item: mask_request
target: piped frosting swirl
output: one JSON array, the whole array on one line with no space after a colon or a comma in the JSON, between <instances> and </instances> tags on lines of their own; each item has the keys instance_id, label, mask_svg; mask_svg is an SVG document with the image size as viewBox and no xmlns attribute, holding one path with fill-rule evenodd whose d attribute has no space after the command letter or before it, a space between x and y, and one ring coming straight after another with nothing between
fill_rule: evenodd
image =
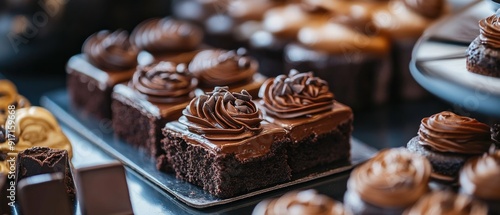
<instances>
[{"instance_id":1,"label":"piped frosting swirl","mask_svg":"<svg viewBox=\"0 0 500 215\"><path fill-rule=\"evenodd\" d=\"M169 62L160 62L160 63L139 68L139 70L135 72L129 85L141 93L147 96L147 100L151 102L162 103L179 103L188 101L194 97L194 91L199 81L191 75L187 70L185 64L176 64Z\"/></svg>"},{"instance_id":2,"label":"piped frosting swirl","mask_svg":"<svg viewBox=\"0 0 500 215\"><path fill-rule=\"evenodd\" d=\"M165 18L161 19L152 19L144 21L137 26L132 33L131 38L131 42L141 49L154 53L178 52L183 51L190 51L196 49L201 43L203 36L202 30L198 27L186 21L175 20L170 18Z\"/></svg>"},{"instance_id":3,"label":"piped frosting swirl","mask_svg":"<svg viewBox=\"0 0 500 215\"><path fill-rule=\"evenodd\" d=\"M431 172L431 166L428 160L424 157L410 152L403 148L395 148L393 149L387 149L383 150L367 162L358 167L352 172L348 182L348 189L354 191L360 196L362 200L377 206L388 207L407 207L415 202L428 191L428 183Z\"/></svg>"},{"instance_id":4,"label":"piped frosting swirl","mask_svg":"<svg viewBox=\"0 0 500 215\"><path fill-rule=\"evenodd\" d=\"M497 201L500 200L500 185L498 180L500 179L500 151L494 151L494 147L492 147L489 154L485 154L482 156L474 158L470 160L466 163L461 171L459 180L463 192L467 194L472 195L481 199L488 200L493 200Z\"/></svg>"},{"instance_id":5,"label":"piped frosting swirl","mask_svg":"<svg viewBox=\"0 0 500 215\"><path fill-rule=\"evenodd\" d=\"M314 190L306 190L302 191L293 191L288 193L284 195L279 198L270 200L266 200L258 204L251 215L272 215L295 214L322 215L341 215L345 214L344 209L342 204L332 199L327 196L319 194Z\"/></svg>"},{"instance_id":6,"label":"piped frosting swirl","mask_svg":"<svg viewBox=\"0 0 500 215\"><path fill-rule=\"evenodd\" d=\"M495 14L479 21L480 33L479 38L482 44L486 45L492 48L499 49L500 49L500 14Z\"/></svg>"},{"instance_id":7,"label":"piped frosting swirl","mask_svg":"<svg viewBox=\"0 0 500 215\"><path fill-rule=\"evenodd\" d=\"M417 13L428 18L436 18L440 16L443 12L445 4L444 0L403 0L406 6Z\"/></svg>"},{"instance_id":8,"label":"piped frosting swirl","mask_svg":"<svg viewBox=\"0 0 500 215\"><path fill-rule=\"evenodd\" d=\"M304 73L300 73L296 70L292 69L288 76L284 75L280 75L275 78L268 79L262 86L259 92L259 97L262 97L262 102L267 114L282 118L292 118L301 117L330 110L333 108L333 104L334 94L329 91L328 84L327 82L317 77L314 77L312 72Z\"/></svg>"},{"instance_id":9,"label":"piped frosting swirl","mask_svg":"<svg viewBox=\"0 0 500 215\"><path fill-rule=\"evenodd\" d=\"M260 112L253 102L250 94L244 90L239 93L229 92L227 87L216 87L213 91L193 99L183 111L183 115L178 121L187 126L190 131L205 137L210 140L240 140L254 136L262 130L260 122L263 120L260 117Z\"/></svg>"},{"instance_id":10,"label":"piped frosting swirl","mask_svg":"<svg viewBox=\"0 0 500 215\"><path fill-rule=\"evenodd\" d=\"M474 119L468 117L460 116L448 111L445 111L422 119L418 133L419 139L419 144L430 147L433 150L441 152L448 152L466 154L480 154L487 152L492 142L490 138L490 130L489 126Z\"/></svg>"},{"instance_id":11,"label":"piped frosting swirl","mask_svg":"<svg viewBox=\"0 0 500 215\"><path fill-rule=\"evenodd\" d=\"M251 81L258 68L257 62L249 56L246 56L246 50L242 48L241 49L228 51L228 50L217 49L213 50L206 50L202 51L196 55L189 65L189 69L200 81L200 87L231 86L241 84L245 84Z\"/></svg>"},{"instance_id":12,"label":"piped frosting swirl","mask_svg":"<svg viewBox=\"0 0 500 215\"><path fill-rule=\"evenodd\" d=\"M99 68L104 70L115 71L121 71L133 68L137 65L137 58L139 50L130 44L128 34L126 31L118 31L112 32L104 30L90 36L84 43L83 48L83 52L90 63Z\"/></svg>"},{"instance_id":13,"label":"piped frosting swirl","mask_svg":"<svg viewBox=\"0 0 500 215\"><path fill-rule=\"evenodd\" d=\"M437 191L439 192L434 192L425 196L409 209L405 211L404 215L413 215L430 214L453 215L487 215L488 208L483 203L476 201L469 197L461 194L455 194L450 192L444 191Z\"/></svg>"}]
</instances>

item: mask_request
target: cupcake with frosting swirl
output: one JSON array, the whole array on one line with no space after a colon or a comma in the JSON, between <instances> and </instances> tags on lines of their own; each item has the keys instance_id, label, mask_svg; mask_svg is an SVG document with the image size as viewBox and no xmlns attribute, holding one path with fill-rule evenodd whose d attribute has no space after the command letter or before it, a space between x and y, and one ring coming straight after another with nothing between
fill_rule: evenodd
<instances>
[{"instance_id":1,"label":"cupcake with frosting swirl","mask_svg":"<svg viewBox=\"0 0 500 215\"><path fill-rule=\"evenodd\" d=\"M498 60L500 56L500 9L495 14L483 19L479 21L479 26L480 30L479 35L475 40L471 42L466 52L467 53L466 64L468 71L478 74L495 77L500 77L500 61Z\"/></svg>"},{"instance_id":2,"label":"cupcake with frosting swirl","mask_svg":"<svg viewBox=\"0 0 500 215\"><path fill-rule=\"evenodd\" d=\"M458 115L448 111L444 111L422 119L418 132L418 136L414 137L408 142L407 147L410 151L425 156L431 162L433 169L432 178L441 181L451 182L456 181L460 169L467 160L472 157L478 156L488 151L489 148L492 143L490 136L490 128L487 124L482 123L475 119Z\"/></svg>"},{"instance_id":3,"label":"cupcake with frosting swirl","mask_svg":"<svg viewBox=\"0 0 500 215\"><path fill-rule=\"evenodd\" d=\"M346 214L342 203L332 199L330 197L320 194L315 190L305 190L303 191L292 191L278 198L266 200L259 203L253 210L252 215L299 215L303 214L314 215L342 215Z\"/></svg>"},{"instance_id":4,"label":"cupcake with frosting swirl","mask_svg":"<svg viewBox=\"0 0 500 215\"><path fill-rule=\"evenodd\" d=\"M456 194L449 191L436 191L424 196L414 205L406 211L405 211L404 215L436 214L440 214L461 215L488 215L488 209L485 204L479 201L476 201L469 197L465 195L461 194Z\"/></svg>"},{"instance_id":5,"label":"cupcake with frosting swirl","mask_svg":"<svg viewBox=\"0 0 500 215\"><path fill-rule=\"evenodd\" d=\"M500 213L500 207L497 202L500 202L500 151L496 150L494 146L492 145L489 152L482 155L469 160L467 162L461 170L459 180L461 188L460 189L461 193L469 195L481 201L488 203L491 214L496 214Z\"/></svg>"},{"instance_id":6,"label":"cupcake with frosting swirl","mask_svg":"<svg viewBox=\"0 0 500 215\"><path fill-rule=\"evenodd\" d=\"M354 214L399 214L419 200L419 198L428 192L428 184L431 172L431 166L428 160L424 157L410 152L403 148L396 148L382 150L370 160L353 170L347 184L348 189L344 196L344 202L346 209Z\"/></svg>"}]
</instances>

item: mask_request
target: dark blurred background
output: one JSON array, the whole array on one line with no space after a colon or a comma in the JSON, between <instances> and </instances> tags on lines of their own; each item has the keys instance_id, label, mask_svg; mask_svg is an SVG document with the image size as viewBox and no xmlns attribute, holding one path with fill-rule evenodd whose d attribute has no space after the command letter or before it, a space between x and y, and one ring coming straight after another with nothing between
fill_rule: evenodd
<instances>
[{"instance_id":1,"label":"dark blurred background","mask_svg":"<svg viewBox=\"0 0 500 215\"><path fill-rule=\"evenodd\" d=\"M0 74L13 81L18 87L20 92L29 98L36 105L41 94L49 90L65 87L65 65L70 56L81 52L81 46L88 36L100 30L107 29L113 30L120 29L131 31L139 22L152 17L162 17L171 14L171 2L167 0L52 0L0 0Z\"/></svg>"}]
</instances>

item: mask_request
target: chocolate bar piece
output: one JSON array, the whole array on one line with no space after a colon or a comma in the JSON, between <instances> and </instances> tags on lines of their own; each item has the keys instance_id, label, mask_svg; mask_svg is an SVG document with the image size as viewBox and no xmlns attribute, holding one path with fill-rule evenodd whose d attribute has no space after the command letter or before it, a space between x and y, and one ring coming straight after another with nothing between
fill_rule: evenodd
<instances>
[{"instance_id":1,"label":"chocolate bar piece","mask_svg":"<svg viewBox=\"0 0 500 215\"><path fill-rule=\"evenodd\" d=\"M78 197L82 214L133 214L133 211L131 203L125 174L125 170L122 164L118 162L113 162L113 163L81 168L77 169L75 173L77 177Z\"/></svg>"},{"instance_id":2,"label":"chocolate bar piece","mask_svg":"<svg viewBox=\"0 0 500 215\"><path fill-rule=\"evenodd\" d=\"M71 215L72 213L70 203L64 182L65 176L60 172L49 174L45 174L37 175L25 178L19 181L18 187L19 203L22 214L27 215L49 214L56 215Z\"/></svg>"}]
</instances>

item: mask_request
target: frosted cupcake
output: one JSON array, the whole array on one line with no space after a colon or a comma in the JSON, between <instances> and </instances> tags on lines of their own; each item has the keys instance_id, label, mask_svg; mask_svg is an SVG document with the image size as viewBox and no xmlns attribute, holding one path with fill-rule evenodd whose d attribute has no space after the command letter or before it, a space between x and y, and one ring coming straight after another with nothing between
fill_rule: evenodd
<instances>
[{"instance_id":1,"label":"frosted cupcake","mask_svg":"<svg viewBox=\"0 0 500 215\"><path fill-rule=\"evenodd\" d=\"M430 178L431 166L429 162L423 157L410 152L403 148L395 148L381 151L367 162L358 167L352 172L347 184L348 189L344 196L344 203L347 211L351 212L356 215L363 214L400 214L406 209L415 203L422 196L428 192L428 182Z\"/></svg>"},{"instance_id":2,"label":"frosted cupcake","mask_svg":"<svg viewBox=\"0 0 500 215\"><path fill-rule=\"evenodd\" d=\"M480 30L480 34L470 45L467 50L467 57L466 64L468 71L479 74L495 77L500 77L500 63L499 59L500 55L500 10L498 10L495 15L490 16L484 19L480 20L479 24Z\"/></svg>"},{"instance_id":3,"label":"frosted cupcake","mask_svg":"<svg viewBox=\"0 0 500 215\"><path fill-rule=\"evenodd\" d=\"M490 214L499 214L500 212L500 151L495 151L493 146L489 153L482 156L471 159L466 163L460 173L459 181L460 183L462 193L472 196L488 204L490 210Z\"/></svg>"},{"instance_id":4,"label":"frosted cupcake","mask_svg":"<svg viewBox=\"0 0 500 215\"><path fill-rule=\"evenodd\" d=\"M487 207L482 203L474 200L465 195L452 193L453 192L440 191L434 192L423 197L413 206L404 213L404 215L436 214L464 215L486 215L488 211Z\"/></svg>"},{"instance_id":5,"label":"frosted cupcake","mask_svg":"<svg viewBox=\"0 0 500 215\"><path fill-rule=\"evenodd\" d=\"M292 191L278 198L274 199L265 200L259 203L253 210L252 215L281 215L290 214L297 215L301 214L316 215L342 215L347 214L344 210L342 203L336 201L327 196L319 194L314 190L306 190L304 191Z\"/></svg>"}]
</instances>

